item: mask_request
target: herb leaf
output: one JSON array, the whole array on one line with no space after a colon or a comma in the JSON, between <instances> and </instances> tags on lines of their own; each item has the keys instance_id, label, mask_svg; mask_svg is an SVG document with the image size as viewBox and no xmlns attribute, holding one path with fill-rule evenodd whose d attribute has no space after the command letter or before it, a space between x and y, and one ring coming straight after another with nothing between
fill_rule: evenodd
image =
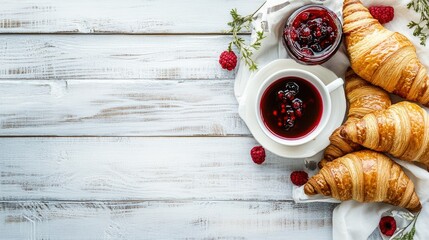
<instances>
[{"instance_id":1,"label":"herb leaf","mask_svg":"<svg viewBox=\"0 0 429 240\"><path fill-rule=\"evenodd\" d=\"M240 34L243 30L250 31L252 27L251 24L254 16L257 12L265 3L265 1L254 13L246 16L241 16L237 11L237 9L231 9L230 14L232 18L232 22L228 22L228 26L232 28L226 32L232 34L233 40L229 43L228 50L231 52L232 44L236 47L241 54L241 59L245 61L245 63L249 68L249 70L253 71L257 70L257 65L252 58L253 50L260 49L262 41L265 37L263 31L256 31L256 40L248 46L243 39Z\"/></svg>"},{"instance_id":2,"label":"herb leaf","mask_svg":"<svg viewBox=\"0 0 429 240\"><path fill-rule=\"evenodd\" d=\"M407 25L410 29L414 28L413 35L417 37L419 37L421 45L426 46L426 40L428 39L429 35L429 0L412 0L411 2L407 4L407 9L412 9L421 15L419 22L412 21Z\"/></svg>"},{"instance_id":3,"label":"herb leaf","mask_svg":"<svg viewBox=\"0 0 429 240\"><path fill-rule=\"evenodd\" d=\"M414 221L413 226L411 230L405 234L404 234L399 237L395 237L394 240L413 240L414 236L416 232L416 228L415 227L417 220L417 218L419 214L417 214L413 221Z\"/></svg>"}]
</instances>

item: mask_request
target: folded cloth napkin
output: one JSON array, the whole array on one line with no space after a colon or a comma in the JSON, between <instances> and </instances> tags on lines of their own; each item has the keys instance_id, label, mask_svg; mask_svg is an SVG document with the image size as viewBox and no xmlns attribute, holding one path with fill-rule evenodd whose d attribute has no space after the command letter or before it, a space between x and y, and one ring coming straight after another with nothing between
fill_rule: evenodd
<instances>
[{"instance_id":1,"label":"folded cloth napkin","mask_svg":"<svg viewBox=\"0 0 429 240\"><path fill-rule=\"evenodd\" d=\"M333 216L333 240L350 240L367 239L372 233L377 226L383 213L393 209L399 209L388 204L378 203L360 203L352 200L350 201L346 201L340 204L334 209ZM429 218L429 191L427 191L429 184L429 173L425 170L411 163L399 160L395 161L402 166L405 172L415 185L416 191L423 206L422 210L418 217L416 225L416 234L414 239L429 239L429 230L426 225ZM304 194L303 187L296 187L293 191L293 197L295 201L300 203L323 202L340 202L334 199L322 196L308 196Z\"/></svg>"},{"instance_id":2,"label":"folded cloth napkin","mask_svg":"<svg viewBox=\"0 0 429 240\"><path fill-rule=\"evenodd\" d=\"M281 33L285 22L289 15L296 9L304 5L312 3L310 0L267 0L264 6L256 13L253 25L254 28L251 39L254 40L256 31L264 31L265 38L260 49L255 51L253 57L254 61L258 64L259 69L274 60L281 58L288 58L287 54L281 42ZM364 204L353 201L347 201L338 205L333 212L333 239L344 240L367 239L377 226L382 213L394 207L386 204L378 203ZM419 22L419 15L412 10L407 10L406 5L410 0L384 1L386 0L361 0L364 6L389 5L395 8L395 16L394 20L384 25L388 29L402 33L410 39L416 48L418 56L423 64L429 69L429 40L426 47L420 45L418 38L412 35L413 30L408 29L407 25L411 20ZM416 187L417 193L423 205L423 209L418 218L416 225L416 232L415 239L429 239L429 229L425 226L429 219L429 177L429 172L407 162L397 161L403 167L407 174L413 181ZM323 66L335 72L338 76L343 77L346 70L349 66L349 62L344 45L342 45L339 50L330 60L323 64ZM242 61L237 70L234 89L235 95L239 103L248 81L251 81L256 72L250 72ZM331 198L321 197L309 197L304 194L302 188L295 188L293 194L296 202L339 202ZM341 19L342 13L342 1L336 0L314 0L314 2L321 2L337 14Z\"/></svg>"}]
</instances>

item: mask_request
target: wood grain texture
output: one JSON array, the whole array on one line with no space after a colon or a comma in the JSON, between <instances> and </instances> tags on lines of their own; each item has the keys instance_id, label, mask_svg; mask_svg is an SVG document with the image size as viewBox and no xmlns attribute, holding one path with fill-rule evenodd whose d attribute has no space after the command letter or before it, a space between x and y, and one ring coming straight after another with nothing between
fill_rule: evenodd
<instances>
[{"instance_id":1,"label":"wood grain texture","mask_svg":"<svg viewBox=\"0 0 429 240\"><path fill-rule=\"evenodd\" d=\"M234 72L223 71L218 64L219 54L226 48L232 36L222 35L230 19L229 10L235 7L244 15L252 12L264 1L228 0L155 0L81 0L69 1L47 0L3 0L0 11L0 117L0 239L60 239L263 239L332 239L332 210L337 205L324 203L294 204L291 199L292 185L289 178L291 171L304 169L302 160L280 158L268 152L266 162L260 166L252 163L249 152L257 143L237 114L237 104L233 94ZM246 32L243 38L250 39Z\"/></svg>"},{"instance_id":2,"label":"wood grain texture","mask_svg":"<svg viewBox=\"0 0 429 240\"><path fill-rule=\"evenodd\" d=\"M181 200L185 199L200 200L291 200L292 184L289 177L291 172L303 168L303 160L284 159L267 152L267 162L260 166L253 163L249 153L251 148L257 144L253 138L239 137L204 138L200 137L186 138L158 137L138 138L118 137L108 138L0 138L0 200L25 200L34 199L57 200L160 200Z\"/></svg>"},{"instance_id":3,"label":"wood grain texture","mask_svg":"<svg viewBox=\"0 0 429 240\"><path fill-rule=\"evenodd\" d=\"M37 239L78 239L82 240L103 239L332 239L331 232L331 214L334 204L295 204L288 202L230 202L202 201L198 202L178 201L156 201L142 202L136 201L134 202L0 202L0 230L3 239L15 240L28 239L32 240Z\"/></svg>"},{"instance_id":4,"label":"wood grain texture","mask_svg":"<svg viewBox=\"0 0 429 240\"><path fill-rule=\"evenodd\" d=\"M218 62L220 53L226 49L231 38L230 36L151 36L129 35L105 35L101 36L83 35L3 35L0 44L0 79L55 79L59 80L74 79L216 79L232 79L234 74L221 68Z\"/></svg>"},{"instance_id":5,"label":"wood grain texture","mask_svg":"<svg viewBox=\"0 0 429 240\"><path fill-rule=\"evenodd\" d=\"M65 81L59 80L47 81L43 80L31 81L0 81L0 136L20 135L27 136L33 135L81 136L208 136L249 135L249 131L238 115L237 111L238 105L233 94L233 81L227 80L192 81L170 80L157 81L153 80L142 81L134 80L113 81L109 80L71 80Z\"/></svg>"},{"instance_id":6,"label":"wood grain texture","mask_svg":"<svg viewBox=\"0 0 429 240\"><path fill-rule=\"evenodd\" d=\"M239 12L245 15L252 13L262 4L263 0L248 1L244 0L184 0L180 1L168 0L159 0L155 1L145 0L79 0L69 1L47 0L3 0L0 12L0 32L5 33L125 33L129 34L154 33L222 33L227 27L226 23L230 20L229 10L236 7Z\"/></svg>"}]
</instances>

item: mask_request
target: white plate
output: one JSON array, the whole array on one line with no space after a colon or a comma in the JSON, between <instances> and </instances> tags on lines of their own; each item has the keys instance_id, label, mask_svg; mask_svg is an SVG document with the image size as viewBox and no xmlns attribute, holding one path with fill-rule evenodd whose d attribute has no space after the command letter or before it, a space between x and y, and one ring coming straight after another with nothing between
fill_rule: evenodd
<instances>
[{"instance_id":1,"label":"white plate","mask_svg":"<svg viewBox=\"0 0 429 240\"><path fill-rule=\"evenodd\" d=\"M315 139L305 144L297 146L286 146L278 143L269 138L262 130L257 122L257 114L255 110L256 97L259 87L266 78L278 70L292 68L306 70L318 76L326 85L338 78L333 72L321 66L307 66L299 64L292 60L288 59L279 59L270 63L260 70L253 78L249 80L239 103L239 114L246 124L256 140L265 148L271 152L277 155L288 158L307 158L315 155L326 148L329 144L329 138L333 131L343 123L346 110L346 102L344 88L342 87L338 88L331 93L332 111L330 118L326 127Z\"/></svg>"}]
</instances>

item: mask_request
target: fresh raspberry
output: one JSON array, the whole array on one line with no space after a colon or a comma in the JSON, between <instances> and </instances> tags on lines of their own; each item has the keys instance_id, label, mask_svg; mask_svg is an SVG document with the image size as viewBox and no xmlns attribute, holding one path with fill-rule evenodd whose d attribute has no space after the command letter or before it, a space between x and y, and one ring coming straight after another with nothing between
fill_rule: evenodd
<instances>
[{"instance_id":1,"label":"fresh raspberry","mask_svg":"<svg viewBox=\"0 0 429 240\"><path fill-rule=\"evenodd\" d=\"M254 163L258 164L262 164L265 160L266 155L265 152L264 148L261 146L256 146L252 148L250 152L251 156L252 159Z\"/></svg>"},{"instance_id":2,"label":"fresh raspberry","mask_svg":"<svg viewBox=\"0 0 429 240\"><path fill-rule=\"evenodd\" d=\"M308 174L306 172L302 171L295 171L291 173L290 177L293 184L297 186L301 186L308 182Z\"/></svg>"},{"instance_id":3,"label":"fresh raspberry","mask_svg":"<svg viewBox=\"0 0 429 240\"><path fill-rule=\"evenodd\" d=\"M382 24L389 22L394 19L394 8L390 6L373 6L369 7L370 14Z\"/></svg>"},{"instance_id":4,"label":"fresh raspberry","mask_svg":"<svg viewBox=\"0 0 429 240\"><path fill-rule=\"evenodd\" d=\"M237 58L236 54L232 51L225 51L220 55L219 62L223 69L227 69L229 71L233 70L236 66L237 62Z\"/></svg>"},{"instance_id":5,"label":"fresh raspberry","mask_svg":"<svg viewBox=\"0 0 429 240\"><path fill-rule=\"evenodd\" d=\"M395 233L396 229L396 222L394 218L390 216L385 216L380 219L379 226L380 230L383 234L387 236L391 236Z\"/></svg>"}]
</instances>

